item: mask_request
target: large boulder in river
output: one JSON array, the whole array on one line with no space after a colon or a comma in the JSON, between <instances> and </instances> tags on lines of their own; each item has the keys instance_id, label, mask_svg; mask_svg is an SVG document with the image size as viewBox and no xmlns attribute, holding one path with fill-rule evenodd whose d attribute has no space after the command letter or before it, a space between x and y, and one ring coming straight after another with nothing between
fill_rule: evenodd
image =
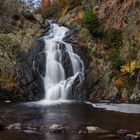
<instances>
[{"instance_id":1,"label":"large boulder in river","mask_svg":"<svg viewBox=\"0 0 140 140\"><path fill-rule=\"evenodd\" d=\"M59 124L54 124L49 127L50 132L56 132L57 133L64 132L65 129L64 126L63 126Z\"/></svg>"}]
</instances>

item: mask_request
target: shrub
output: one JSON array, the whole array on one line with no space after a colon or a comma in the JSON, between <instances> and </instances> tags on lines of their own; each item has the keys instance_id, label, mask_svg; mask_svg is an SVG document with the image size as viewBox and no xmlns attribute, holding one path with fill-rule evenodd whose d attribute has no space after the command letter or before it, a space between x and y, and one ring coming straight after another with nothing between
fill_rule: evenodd
<instances>
[{"instance_id":1,"label":"shrub","mask_svg":"<svg viewBox=\"0 0 140 140\"><path fill-rule=\"evenodd\" d=\"M122 36L121 32L118 31L114 29L111 29L106 31L106 36L105 40L108 46L112 48L117 48L121 47L123 43L122 40Z\"/></svg>"},{"instance_id":2,"label":"shrub","mask_svg":"<svg viewBox=\"0 0 140 140\"><path fill-rule=\"evenodd\" d=\"M96 38L103 40L105 40L106 35L106 31L102 28L100 28L102 27L98 28L95 30L96 31L91 34Z\"/></svg>"},{"instance_id":3,"label":"shrub","mask_svg":"<svg viewBox=\"0 0 140 140\"><path fill-rule=\"evenodd\" d=\"M120 68L124 63L124 62L121 57L118 50L114 49L113 49L110 54L110 57L114 68L116 69L120 69Z\"/></svg>"},{"instance_id":4,"label":"shrub","mask_svg":"<svg viewBox=\"0 0 140 140\"><path fill-rule=\"evenodd\" d=\"M88 9L85 13L84 19L82 23L82 26L86 27L90 30L88 31L92 31L91 32L100 27L100 21L97 16L96 13L94 13L92 9Z\"/></svg>"},{"instance_id":5,"label":"shrub","mask_svg":"<svg viewBox=\"0 0 140 140\"><path fill-rule=\"evenodd\" d=\"M138 60L134 60L130 62L122 66L121 65L121 70L122 74L130 74L128 75L133 76L135 74L136 70L140 69L140 61Z\"/></svg>"}]
</instances>

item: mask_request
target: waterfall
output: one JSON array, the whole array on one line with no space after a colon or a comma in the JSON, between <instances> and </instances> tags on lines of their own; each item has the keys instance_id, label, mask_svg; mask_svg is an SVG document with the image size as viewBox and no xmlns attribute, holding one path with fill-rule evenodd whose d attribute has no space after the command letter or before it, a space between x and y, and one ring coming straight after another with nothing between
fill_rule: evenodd
<instances>
[{"instance_id":1,"label":"waterfall","mask_svg":"<svg viewBox=\"0 0 140 140\"><path fill-rule=\"evenodd\" d=\"M72 86L74 83L74 81L78 79L79 84L84 78L84 66L82 61L78 55L73 52L72 44L64 42L63 39L65 36L66 32L70 31L69 30L68 28L62 26L56 25L58 24L51 23L49 32L43 38L45 43L46 63L46 70L44 79L45 95L45 99L43 99L47 101L58 100L66 100L68 95L72 92ZM71 74L66 75L67 71L69 70L65 68L65 66L66 65L68 65L72 71ZM66 54L70 61L67 62L64 56L66 55ZM65 63L66 64L64 66L64 61Z\"/></svg>"}]
</instances>

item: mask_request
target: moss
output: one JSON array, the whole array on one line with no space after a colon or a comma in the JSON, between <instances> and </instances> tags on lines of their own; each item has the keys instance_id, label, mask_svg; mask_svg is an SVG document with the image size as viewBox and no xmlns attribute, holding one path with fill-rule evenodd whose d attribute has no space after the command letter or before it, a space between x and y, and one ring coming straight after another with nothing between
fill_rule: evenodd
<instances>
[{"instance_id":1,"label":"moss","mask_svg":"<svg viewBox=\"0 0 140 140\"><path fill-rule=\"evenodd\" d=\"M114 49L112 49L110 53L110 57L112 62L113 67L116 69L120 69L120 67L124 64L124 60L122 59L118 50Z\"/></svg>"}]
</instances>

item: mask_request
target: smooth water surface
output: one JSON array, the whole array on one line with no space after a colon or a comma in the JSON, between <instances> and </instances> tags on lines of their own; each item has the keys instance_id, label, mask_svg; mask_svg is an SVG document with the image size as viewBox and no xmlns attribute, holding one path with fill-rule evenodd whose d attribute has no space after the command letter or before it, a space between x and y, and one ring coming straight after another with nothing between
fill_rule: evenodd
<instances>
[{"instance_id":1,"label":"smooth water surface","mask_svg":"<svg viewBox=\"0 0 140 140\"><path fill-rule=\"evenodd\" d=\"M25 129L28 127L26 127L22 130L8 130L0 131L0 140L119 140L124 139L119 137L118 137L116 133L118 129L127 129L133 133L140 131L140 114L134 114L122 113L113 111L109 111L101 109L95 108L92 106L88 104L86 104L82 102L77 102L73 101L73 102L61 102L51 105L42 105L33 103L21 104L13 104L9 103L3 104L0 105L0 122L5 123L3 124L7 125L19 122L24 126L29 126L31 127L36 125L40 127L40 128L44 128L45 126L45 129L41 129L32 133L28 130ZM110 134L116 135L114 137L109 138L105 135L84 134L82 135L78 133L80 129L84 130L87 126L96 126L101 128L104 129L110 130ZM49 126L53 124L62 124L66 129L67 130L63 133L50 133L49 130Z\"/></svg>"}]
</instances>

